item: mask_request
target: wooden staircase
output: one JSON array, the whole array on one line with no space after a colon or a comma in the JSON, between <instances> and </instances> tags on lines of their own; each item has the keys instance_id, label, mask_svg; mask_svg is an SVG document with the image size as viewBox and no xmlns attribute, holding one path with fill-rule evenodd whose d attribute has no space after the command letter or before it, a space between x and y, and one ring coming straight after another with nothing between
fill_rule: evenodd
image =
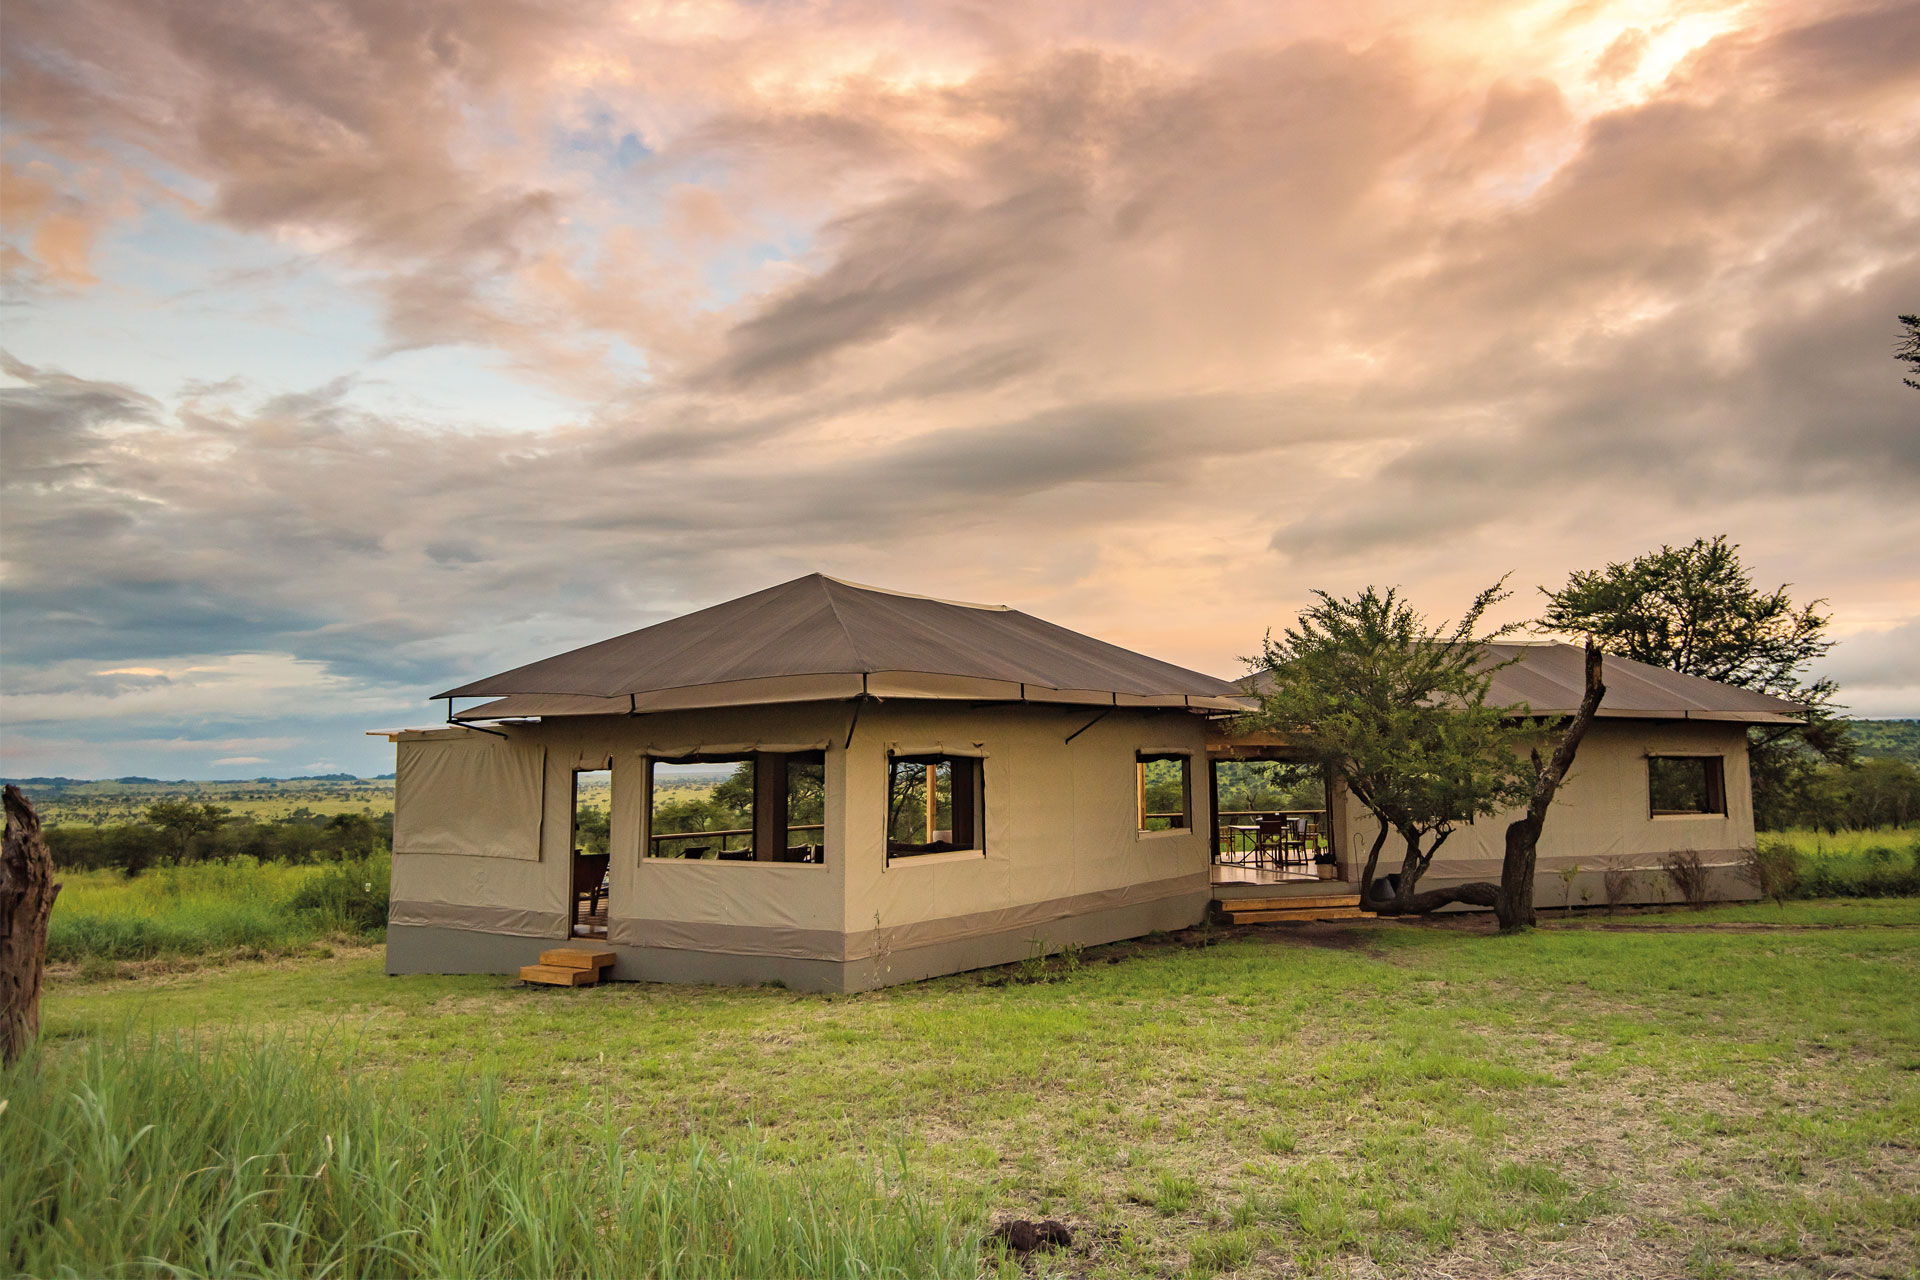
<instances>
[{"instance_id":1,"label":"wooden staircase","mask_svg":"<svg viewBox=\"0 0 1920 1280\"><path fill-rule=\"evenodd\" d=\"M559 948L541 951L538 964L521 966L519 976L524 983L576 987L595 985L607 976L616 960L615 954L609 951L596 951L578 948Z\"/></svg>"},{"instance_id":2,"label":"wooden staircase","mask_svg":"<svg viewBox=\"0 0 1920 1280\"><path fill-rule=\"evenodd\" d=\"M1235 925L1318 921L1351 918L1372 918L1373 913L1360 908L1360 896L1356 893L1342 895L1290 896L1263 898L1238 898L1214 901L1213 910L1223 922Z\"/></svg>"}]
</instances>

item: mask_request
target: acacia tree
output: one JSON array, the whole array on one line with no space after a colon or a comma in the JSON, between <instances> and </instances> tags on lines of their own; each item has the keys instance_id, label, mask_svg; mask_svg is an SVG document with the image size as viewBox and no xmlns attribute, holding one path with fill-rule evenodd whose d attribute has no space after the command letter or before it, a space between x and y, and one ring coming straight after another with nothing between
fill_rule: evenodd
<instances>
[{"instance_id":1,"label":"acacia tree","mask_svg":"<svg viewBox=\"0 0 1920 1280\"><path fill-rule=\"evenodd\" d=\"M1383 593L1370 586L1350 600L1323 592L1278 639L1268 632L1254 667L1265 672L1256 726L1301 735L1310 751L1380 823L1360 881L1367 905L1384 914L1423 913L1455 901L1495 907L1500 887L1483 882L1423 893L1417 889L1435 854L1460 824L1507 809L1529 795L1519 750L1523 730L1512 718L1520 709L1487 703L1491 671L1482 642L1472 634L1488 608L1506 597L1503 581L1481 592L1454 626L1432 626L1392 589ZM1371 888L1383 848L1397 834L1403 847L1395 895L1376 899Z\"/></svg>"},{"instance_id":2,"label":"acacia tree","mask_svg":"<svg viewBox=\"0 0 1920 1280\"><path fill-rule=\"evenodd\" d=\"M1574 761L1579 746L1597 714L1605 690L1601 652L1590 636L1585 645L1583 698L1575 714L1562 731L1550 755L1544 761L1537 745L1530 752L1531 777L1526 810L1506 828L1500 893L1494 905L1503 933L1531 927L1535 923L1534 886L1538 843L1551 802Z\"/></svg>"},{"instance_id":3,"label":"acacia tree","mask_svg":"<svg viewBox=\"0 0 1920 1280\"><path fill-rule=\"evenodd\" d=\"M163 799L150 805L145 814L145 821L162 830L175 862L184 863L189 859L195 839L218 831L232 813L229 808L211 803L198 804L184 799Z\"/></svg>"},{"instance_id":4,"label":"acacia tree","mask_svg":"<svg viewBox=\"0 0 1920 1280\"><path fill-rule=\"evenodd\" d=\"M1895 346L1896 359L1910 366L1915 373L1920 373L1920 315L1909 314L1897 317L1905 332ZM1920 382L1913 377L1906 377L1902 379L1909 388L1920 389Z\"/></svg>"},{"instance_id":5,"label":"acacia tree","mask_svg":"<svg viewBox=\"0 0 1920 1280\"><path fill-rule=\"evenodd\" d=\"M1756 587L1734 544L1722 535L1678 547L1669 546L1602 570L1576 571L1559 591L1542 590L1549 603L1540 624L1549 630L1592 637L1603 651L1786 699L1809 709L1806 724L1755 728L1749 743L1756 815L1766 826L1820 760L1845 764L1853 757L1853 744L1835 699L1837 686L1827 677L1804 682L1805 668L1831 650L1823 599L1796 607L1785 584L1769 592Z\"/></svg>"}]
</instances>

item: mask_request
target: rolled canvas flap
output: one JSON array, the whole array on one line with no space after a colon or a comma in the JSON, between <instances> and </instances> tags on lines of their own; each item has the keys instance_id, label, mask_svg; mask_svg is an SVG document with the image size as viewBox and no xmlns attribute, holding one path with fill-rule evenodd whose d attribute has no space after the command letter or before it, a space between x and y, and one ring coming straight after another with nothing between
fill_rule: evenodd
<instances>
[{"instance_id":1,"label":"rolled canvas flap","mask_svg":"<svg viewBox=\"0 0 1920 1280\"><path fill-rule=\"evenodd\" d=\"M794 743L749 741L745 742L653 745L643 748L641 754L658 760L667 761L702 755L741 755L756 752L792 754L826 750L831 744L824 740Z\"/></svg>"},{"instance_id":2,"label":"rolled canvas flap","mask_svg":"<svg viewBox=\"0 0 1920 1280\"><path fill-rule=\"evenodd\" d=\"M1138 748L1136 754L1142 757L1190 757L1198 753L1190 746L1144 746Z\"/></svg>"},{"instance_id":3,"label":"rolled canvas flap","mask_svg":"<svg viewBox=\"0 0 1920 1280\"><path fill-rule=\"evenodd\" d=\"M991 754L979 743L968 742L954 743L936 743L927 744L907 743L887 743L887 753L896 757L916 757L939 756L986 759Z\"/></svg>"},{"instance_id":4,"label":"rolled canvas flap","mask_svg":"<svg viewBox=\"0 0 1920 1280\"><path fill-rule=\"evenodd\" d=\"M396 854L434 854L531 860L540 860L545 749L489 735L465 734L457 738L402 741L397 746L393 848Z\"/></svg>"}]
</instances>

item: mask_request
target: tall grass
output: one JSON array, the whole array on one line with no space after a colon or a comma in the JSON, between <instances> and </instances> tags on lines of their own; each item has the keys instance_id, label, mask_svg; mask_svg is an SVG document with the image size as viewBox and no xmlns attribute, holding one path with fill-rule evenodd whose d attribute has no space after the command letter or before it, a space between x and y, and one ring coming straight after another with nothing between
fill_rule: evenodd
<instances>
[{"instance_id":1,"label":"tall grass","mask_svg":"<svg viewBox=\"0 0 1920 1280\"><path fill-rule=\"evenodd\" d=\"M243 948L285 952L329 935L376 933L384 925L391 859L379 855L321 866L292 866L243 858L228 862L162 867L131 880L112 872L66 872L49 927L48 958L54 961L145 959L165 955L194 955Z\"/></svg>"},{"instance_id":2,"label":"tall grass","mask_svg":"<svg viewBox=\"0 0 1920 1280\"><path fill-rule=\"evenodd\" d=\"M31 1275L149 1273L291 1277L540 1276L972 1277L977 1269L981 1214L952 1212L907 1176L844 1159L801 1169L770 1164L749 1148L730 1150L694 1143L674 1157L636 1152L616 1124L600 1121L583 1143L513 1121L513 1109L489 1083L450 1091L434 1106L411 1112L383 1093L377 1078L333 1066L311 1049L273 1042L199 1044L158 1038L135 1043L99 1042L30 1056L0 1074L0 1272Z\"/></svg>"},{"instance_id":3,"label":"tall grass","mask_svg":"<svg viewBox=\"0 0 1920 1280\"><path fill-rule=\"evenodd\" d=\"M1760 857L1777 865L1790 887L1785 896L1803 898L1920 896L1920 832L1885 829L1879 831L1828 833L1797 831L1759 837Z\"/></svg>"}]
</instances>

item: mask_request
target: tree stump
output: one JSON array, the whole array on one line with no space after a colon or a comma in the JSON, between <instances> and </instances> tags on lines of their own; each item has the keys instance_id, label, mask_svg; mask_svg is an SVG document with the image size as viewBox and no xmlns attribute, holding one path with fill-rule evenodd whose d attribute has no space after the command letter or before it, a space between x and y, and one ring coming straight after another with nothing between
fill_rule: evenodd
<instances>
[{"instance_id":1,"label":"tree stump","mask_svg":"<svg viewBox=\"0 0 1920 1280\"><path fill-rule=\"evenodd\" d=\"M0 844L0 1060L10 1063L19 1057L38 1034L40 1000L49 918L61 885L53 881L54 866L42 833L40 821L27 797L14 785L4 787L5 834Z\"/></svg>"}]
</instances>

